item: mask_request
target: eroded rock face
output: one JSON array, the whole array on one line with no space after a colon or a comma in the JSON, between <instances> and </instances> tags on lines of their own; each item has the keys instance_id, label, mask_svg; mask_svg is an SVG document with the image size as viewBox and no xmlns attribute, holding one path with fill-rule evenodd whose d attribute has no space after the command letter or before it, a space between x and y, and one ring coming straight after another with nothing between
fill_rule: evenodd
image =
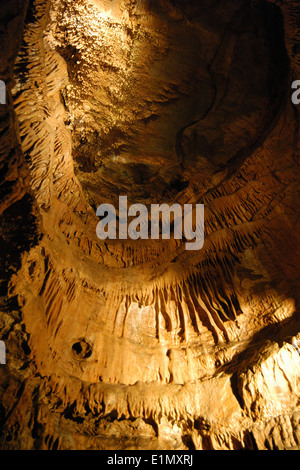
<instances>
[{"instance_id":1,"label":"eroded rock face","mask_svg":"<svg viewBox=\"0 0 300 470\"><path fill-rule=\"evenodd\" d=\"M8 84L9 104L1 110L2 212L3 252L1 338L7 342L7 365L0 367L2 449L277 449L298 448L300 439L299 380L299 241L299 114L290 99L290 85L299 73L297 2L187 1L32 0L29 4L10 6L13 22L3 34L15 46L7 49L1 59L1 74ZM181 240L100 241L96 235L96 206L103 202L117 205L118 195L127 195L130 203L205 203L205 244L201 251L187 252Z\"/></svg>"}]
</instances>

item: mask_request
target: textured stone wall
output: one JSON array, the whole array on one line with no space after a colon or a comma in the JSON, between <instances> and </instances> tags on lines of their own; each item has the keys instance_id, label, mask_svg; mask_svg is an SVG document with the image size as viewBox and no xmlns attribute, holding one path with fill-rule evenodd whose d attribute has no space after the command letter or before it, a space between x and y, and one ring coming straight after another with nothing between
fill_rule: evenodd
<instances>
[{"instance_id":1,"label":"textured stone wall","mask_svg":"<svg viewBox=\"0 0 300 470\"><path fill-rule=\"evenodd\" d=\"M299 339L299 108L291 103L291 82L300 78L298 11L297 2L237 1L154 1L31 0L28 5L3 7L3 34L8 45L0 59L1 78L8 82L8 106L0 107L1 145L1 236L2 250L0 337L7 346L7 365L0 365L0 445L1 449L299 449L300 442L299 375L300 371ZM128 195L129 202L154 203L203 203L205 207L205 245L199 252L186 252L182 240L100 241L96 235L96 208L101 202L117 204L118 195Z\"/></svg>"}]
</instances>

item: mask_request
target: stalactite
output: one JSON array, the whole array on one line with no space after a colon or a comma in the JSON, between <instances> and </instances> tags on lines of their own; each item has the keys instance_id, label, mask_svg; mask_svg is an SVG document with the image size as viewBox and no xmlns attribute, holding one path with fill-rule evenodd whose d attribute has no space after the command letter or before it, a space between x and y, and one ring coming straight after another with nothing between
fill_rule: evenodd
<instances>
[{"instance_id":1,"label":"stalactite","mask_svg":"<svg viewBox=\"0 0 300 470\"><path fill-rule=\"evenodd\" d=\"M299 386L298 322L296 316L299 301L298 230L298 112L287 96L288 77L299 74L297 2L230 2L190 6L191 2L128 2L121 0L106 8L107 2L32 0L23 10L23 40L15 51L0 53L0 74L7 69L10 75L8 108L0 109L1 214L4 248L20 254L0 281L10 286L4 297L0 333L8 344L8 374L0 372L0 448L80 449L145 448L216 450L300 448ZM185 251L185 240L98 240L96 233L98 203L117 204L119 196L127 194L131 203L157 204L168 203L205 204L205 243L201 251ZM12 226L28 221L27 239L13 234ZM13 215L16 201L20 211Z\"/></svg>"}]
</instances>

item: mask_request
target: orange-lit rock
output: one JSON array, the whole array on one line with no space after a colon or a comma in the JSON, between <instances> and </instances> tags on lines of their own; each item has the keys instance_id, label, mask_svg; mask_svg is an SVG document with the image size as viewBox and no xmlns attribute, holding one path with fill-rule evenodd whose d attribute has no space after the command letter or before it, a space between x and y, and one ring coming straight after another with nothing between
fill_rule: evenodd
<instances>
[{"instance_id":1,"label":"orange-lit rock","mask_svg":"<svg viewBox=\"0 0 300 470\"><path fill-rule=\"evenodd\" d=\"M291 101L291 82L300 77L295 2L249 2L149 1L35 0L28 5L16 1L1 12L5 25L8 14L13 19L4 30L9 45L0 57L0 78L8 83L8 105L0 108L1 148L1 234L2 242L0 338L7 343L7 365L0 365L0 448L10 449L298 449L300 441L299 376L300 372L298 303L299 299L299 110ZM183 240L99 240L96 235L96 208L101 202L117 205L119 195L127 195L130 203L203 203L205 207L205 245L199 252L186 252Z\"/></svg>"}]
</instances>

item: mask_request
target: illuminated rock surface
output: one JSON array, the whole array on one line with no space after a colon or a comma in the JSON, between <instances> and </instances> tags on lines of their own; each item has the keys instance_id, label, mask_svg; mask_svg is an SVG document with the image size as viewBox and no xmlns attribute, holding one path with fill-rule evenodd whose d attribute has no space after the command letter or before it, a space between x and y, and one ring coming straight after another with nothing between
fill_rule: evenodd
<instances>
[{"instance_id":1,"label":"illuminated rock surface","mask_svg":"<svg viewBox=\"0 0 300 470\"><path fill-rule=\"evenodd\" d=\"M15 0L0 8L0 30L5 46L1 53L0 72L8 87L8 106L0 106L1 150L1 299L0 338L7 343L7 366L0 365L0 448L7 449L300 449L299 379L300 375L299 279L299 109L291 103L291 82L300 78L298 11L297 2L237 1L33 0L28 3ZM100 241L96 235L96 207L101 203L118 204L118 196L127 194L129 203L205 203L205 242L203 250L187 252L181 240Z\"/></svg>"}]
</instances>

